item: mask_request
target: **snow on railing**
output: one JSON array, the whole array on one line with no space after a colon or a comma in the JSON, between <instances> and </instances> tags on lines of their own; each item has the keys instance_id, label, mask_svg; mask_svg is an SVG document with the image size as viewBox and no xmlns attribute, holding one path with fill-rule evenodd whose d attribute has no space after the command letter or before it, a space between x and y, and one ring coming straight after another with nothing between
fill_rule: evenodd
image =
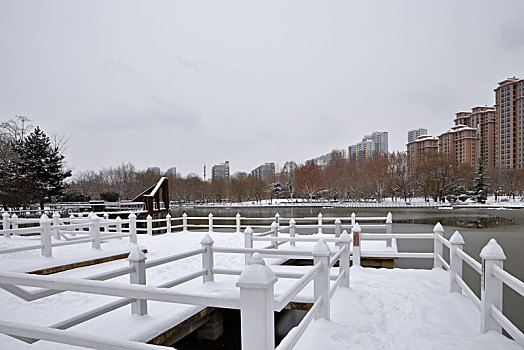
<instances>
[{"instance_id":1,"label":"snow on railing","mask_svg":"<svg viewBox=\"0 0 524 350\"><path fill-rule=\"evenodd\" d=\"M520 330L507 318L502 314L503 296L503 283L524 298L524 283L507 272L503 270L503 262L506 258L502 248L495 239L491 239L481 251L480 256L482 264L463 251L465 243L461 234L456 230L448 241L443 237L444 229L438 222L434 229L434 244L435 248L434 267L446 268L449 273L449 292L458 292L468 297L480 312L481 333L493 330L501 333L503 328L520 346L524 347L524 333ZM467 264L475 271L481 275L481 294L480 299L462 278L463 262ZM449 257L449 265L442 256L443 245L448 247L450 252Z\"/></svg>"},{"instance_id":2,"label":"snow on railing","mask_svg":"<svg viewBox=\"0 0 524 350\"><path fill-rule=\"evenodd\" d=\"M86 218L81 217L77 218L72 215L67 218L61 218L57 211L52 216L52 221L48 216L44 214L38 220L19 218L14 213L12 216L4 212L2 215L3 229L0 233L6 238L12 238L16 239L19 236L40 236L40 244L34 245L28 245L0 250L0 254L4 254L39 249L41 250L41 255L45 257L52 257L52 248L55 247L92 242L92 249L100 249L102 241L113 239L129 238L130 242L136 243L136 215L131 213L128 220L123 220L119 217L110 221L106 213L102 219L93 212ZM19 225L34 225L27 227L19 228ZM126 232L122 226L127 225ZM27 242L27 238L19 241Z\"/></svg>"}]
</instances>

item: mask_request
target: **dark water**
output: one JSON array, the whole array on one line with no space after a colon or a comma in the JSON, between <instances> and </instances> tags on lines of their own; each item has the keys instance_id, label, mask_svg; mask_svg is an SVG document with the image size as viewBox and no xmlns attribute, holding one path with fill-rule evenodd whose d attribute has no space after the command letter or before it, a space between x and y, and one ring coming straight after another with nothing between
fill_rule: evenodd
<instances>
[{"instance_id":1,"label":"dark water","mask_svg":"<svg viewBox=\"0 0 524 350\"><path fill-rule=\"evenodd\" d=\"M507 258L504 264L504 269L519 279L524 281L524 209L506 210L465 208L449 210L422 208L405 209L389 208L384 209L370 208L338 208L284 207L280 208L229 208L191 209L185 208L172 210L174 215L178 216L185 212L190 216L206 216L211 212L215 217L222 216L235 216L237 212L246 217L267 217L274 216L278 210L281 217L316 217L320 211L324 216L335 217L349 217L354 210L357 216L385 216L389 210L393 216L393 233L431 233L434 225L440 221L444 226L445 231L444 235L448 240L455 230L459 230L465 241L464 251L480 262L479 253L491 238L495 238L504 250ZM524 330L524 298L504 285L504 293L503 312L519 329ZM433 252L433 240L397 240L398 246L400 252ZM463 264L463 278L476 294L480 297L480 275L466 264ZM402 268L432 268L433 263L432 259L399 259L394 266ZM445 259L449 261L447 248L443 247ZM221 349L216 347L208 349Z\"/></svg>"}]
</instances>

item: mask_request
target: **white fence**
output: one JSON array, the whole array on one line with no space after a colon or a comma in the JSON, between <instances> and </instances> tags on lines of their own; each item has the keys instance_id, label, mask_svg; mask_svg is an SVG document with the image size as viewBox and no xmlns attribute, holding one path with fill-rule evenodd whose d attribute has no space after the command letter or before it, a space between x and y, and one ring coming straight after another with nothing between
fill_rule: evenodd
<instances>
[{"instance_id":1,"label":"white fence","mask_svg":"<svg viewBox=\"0 0 524 350\"><path fill-rule=\"evenodd\" d=\"M358 224L356 215L346 218L325 218L321 214L316 218L317 224L296 225L300 219L264 218L259 219L272 221L268 231L254 233L250 226L244 229L244 247L216 247L208 234L202 239L200 248L148 261L138 248L129 255L129 266L80 279L61 277L29 275L15 272L0 272L0 287L28 301L35 300L64 291L71 291L119 297L121 299L48 327L37 327L0 321L0 332L14 336L30 343L41 339L99 349L150 349L150 345L135 343L112 339L98 338L91 343L86 343L87 335L70 332L68 328L129 304L134 315L147 315L147 300L235 309L241 311L242 349L257 350L275 350L274 335L274 311L280 311L287 305L311 282L314 286L314 304L297 327L290 331L277 348L281 350L293 348L312 320L320 318L330 319L330 301L337 288L348 288L350 284L350 261L359 266L362 255L361 241L372 240L384 240L390 247L397 239L428 239L434 242L434 253L419 253L387 251L388 257L433 259L435 267L443 267L449 271L450 291L463 293L470 298L480 311L481 332L506 330L520 345L524 347L524 335L502 314L502 287L504 283L524 297L524 283L503 270L502 264L505 257L501 247L492 239L481 252L482 265L463 251L464 241L457 231L449 241L444 238L442 225L437 224L432 233L409 234L391 233L392 217L368 218L375 221L384 220L384 225L368 225L374 228L384 228L385 233L363 233L362 229L368 226ZM236 285L239 289L239 297L214 297L203 294L182 292L167 289L201 277L203 283L213 281L219 274L239 276ZM147 269L153 267L182 260L193 256L201 256L202 268L156 286L147 285ZM265 264L263 258L312 259L314 264L306 273L289 271L276 273ZM213 265L215 253L242 254L246 257L243 270L217 268ZM481 298L477 297L462 279L462 260L482 275ZM296 279L292 286L276 297L274 284L278 278ZM292 248L284 249L280 246L287 242L292 246L300 242L314 242L314 247L308 250ZM116 285L106 280L129 274L130 286ZM181 228L189 228L186 215L180 218L167 218L165 228L170 233L173 227L167 229L173 220L182 221ZM211 231L220 225L214 225L214 219L211 215L206 218L197 218L207 221L207 225L196 225ZM297 230L302 228L309 229L315 228L319 234L307 237L298 234ZM242 218L238 214L235 218L235 225L227 225L240 232ZM450 249L450 263L445 261L442 254L444 245ZM269 246L254 249L254 242L268 242ZM325 235L324 229L334 229L335 235ZM28 291L18 286L36 287L41 289ZM327 241L335 243L335 251L330 250ZM338 271L332 269L338 261L339 265ZM350 234L343 228L352 228ZM89 223L91 229L97 225ZM357 218L363 222L366 218ZM278 233L290 233L284 236ZM49 224L44 221L41 226Z\"/></svg>"}]
</instances>

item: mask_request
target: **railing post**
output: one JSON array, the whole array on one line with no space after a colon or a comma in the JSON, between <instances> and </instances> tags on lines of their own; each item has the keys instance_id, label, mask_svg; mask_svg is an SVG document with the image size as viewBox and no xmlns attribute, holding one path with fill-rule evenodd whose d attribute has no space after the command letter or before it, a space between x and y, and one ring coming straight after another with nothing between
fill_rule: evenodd
<instances>
[{"instance_id":1,"label":"railing post","mask_svg":"<svg viewBox=\"0 0 524 350\"><path fill-rule=\"evenodd\" d=\"M55 211L52 216L52 223L53 227L52 230L54 234L54 238L58 240L60 239L59 227L60 225L60 214L56 211Z\"/></svg>"},{"instance_id":2,"label":"railing post","mask_svg":"<svg viewBox=\"0 0 524 350\"><path fill-rule=\"evenodd\" d=\"M241 232L241 217L240 213L237 213L236 216L236 232L239 233Z\"/></svg>"},{"instance_id":3,"label":"railing post","mask_svg":"<svg viewBox=\"0 0 524 350\"><path fill-rule=\"evenodd\" d=\"M6 212L5 211L2 215L3 230L3 234L5 238L9 238L10 236L10 222L9 224L10 215Z\"/></svg>"},{"instance_id":4,"label":"railing post","mask_svg":"<svg viewBox=\"0 0 524 350\"><path fill-rule=\"evenodd\" d=\"M319 213L318 216L318 234L322 234L323 233L322 226L322 217L323 217L321 213Z\"/></svg>"},{"instance_id":5,"label":"railing post","mask_svg":"<svg viewBox=\"0 0 524 350\"><path fill-rule=\"evenodd\" d=\"M171 230L172 223L171 219L172 219L171 215L168 213L166 216L166 233L171 233L172 229Z\"/></svg>"},{"instance_id":6,"label":"railing post","mask_svg":"<svg viewBox=\"0 0 524 350\"><path fill-rule=\"evenodd\" d=\"M495 239L491 239L485 247L481 251L480 256L482 260L481 289L481 332L483 333L493 330L500 333L502 330L501 326L496 322L491 313L491 309L492 305L502 312L503 300L503 283L491 274L493 266L497 266L503 269L503 263L506 257L501 246L497 243Z\"/></svg>"},{"instance_id":7,"label":"railing post","mask_svg":"<svg viewBox=\"0 0 524 350\"><path fill-rule=\"evenodd\" d=\"M207 233L201 241L202 248L204 248L204 252L202 254L202 268L207 271L203 276L203 282L214 281L213 266L214 268L213 253L213 245L214 241Z\"/></svg>"},{"instance_id":8,"label":"railing post","mask_svg":"<svg viewBox=\"0 0 524 350\"><path fill-rule=\"evenodd\" d=\"M92 244L92 248L96 249L100 249L100 243L101 245L100 238L100 217L93 213L90 218L89 221L90 219L91 224L89 228L90 237L93 239Z\"/></svg>"},{"instance_id":9,"label":"railing post","mask_svg":"<svg viewBox=\"0 0 524 350\"><path fill-rule=\"evenodd\" d=\"M16 213L13 213L11 217L11 227L12 231L11 231L13 236L17 234L15 232L14 230L18 229L18 215L17 217Z\"/></svg>"},{"instance_id":10,"label":"railing post","mask_svg":"<svg viewBox=\"0 0 524 350\"><path fill-rule=\"evenodd\" d=\"M106 211L103 215L104 221L103 225L102 225L104 233L107 234L108 234L109 230L109 221L108 223L109 217L109 215Z\"/></svg>"},{"instance_id":11,"label":"railing post","mask_svg":"<svg viewBox=\"0 0 524 350\"><path fill-rule=\"evenodd\" d=\"M146 273L145 262L147 258L140 248L136 247L128 256L129 265L134 267L136 270L130 273L130 283L133 284L146 285ZM131 304L132 308L132 314L142 316L147 314L147 300L143 299L137 299Z\"/></svg>"},{"instance_id":12,"label":"railing post","mask_svg":"<svg viewBox=\"0 0 524 350\"><path fill-rule=\"evenodd\" d=\"M51 226L51 221L47 215L43 214L40 219L39 224L40 222L40 228L41 244L42 246L41 251L41 255L45 257L52 257Z\"/></svg>"},{"instance_id":13,"label":"railing post","mask_svg":"<svg viewBox=\"0 0 524 350\"><path fill-rule=\"evenodd\" d=\"M74 222L75 216L71 213L69 217L69 224L73 224ZM78 231L81 229L75 228L77 229L73 229L74 231ZM71 234L72 236L76 236L76 234Z\"/></svg>"},{"instance_id":14,"label":"railing post","mask_svg":"<svg viewBox=\"0 0 524 350\"><path fill-rule=\"evenodd\" d=\"M442 248L442 243L439 239L439 236L443 236L444 230L439 221L434 227L433 231L434 233L434 268L438 268L436 267L442 268L442 264L438 257L439 255L442 256L443 246Z\"/></svg>"},{"instance_id":15,"label":"railing post","mask_svg":"<svg viewBox=\"0 0 524 350\"><path fill-rule=\"evenodd\" d=\"M151 215L147 215L146 220L146 224L147 234L150 236L154 235L153 234L152 216Z\"/></svg>"},{"instance_id":16,"label":"railing post","mask_svg":"<svg viewBox=\"0 0 524 350\"><path fill-rule=\"evenodd\" d=\"M386 219L386 234L392 234L392 225L393 221L392 220L392 216L391 212L388 212ZM387 238L386 241L386 247L392 247L392 240L391 238Z\"/></svg>"},{"instance_id":17,"label":"railing post","mask_svg":"<svg viewBox=\"0 0 524 350\"><path fill-rule=\"evenodd\" d=\"M280 220L279 222L280 216L281 215L277 212L275 215L275 220L277 227L277 234L278 236L278 232L280 225Z\"/></svg>"},{"instance_id":18,"label":"railing post","mask_svg":"<svg viewBox=\"0 0 524 350\"><path fill-rule=\"evenodd\" d=\"M271 230L272 232L271 237L278 237L278 224L274 221L271 225ZM278 249L278 241L276 240L271 243L273 249Z\"/></svg>"},{"instance_id":19,"label":"railing post","mask_svg":"<svg viewBox=\"0 0 524 350\"><path fill-rule=\"evenodd\" d=\"M129 226L130 242L135 244L137 243L137 239L136 220L136 214L132 213L130 213L128 217L129 221Z\"/></svg>"},{"instance_id":20,"label":"railing post","mask_svg":"<svg viewBox=\"0 0 524 350\"><path fill-rule=\"evenodd\" d=\"M247 226L244 232L244 247L247 248L253 248L253 231L251 227ZM252 257L252 253L247 252L249 253L245 253L245 264L247 265Z\"/></svg>"},{"instance_id":21,"label":"railing post","mask_svg":"<svg viewBox=\"0 0 524 350\"><path fill-rule=\"evenodd\" d=\"M334 223L335 227L335 238L339 238L341 234L341 220L338 218L337 218Z\"/></svg>"},{"instance_id":22,"label":"railing post","mask_svg":"<svg viewBox=\"0 0 524 350\"><path fill-rule=\"evenodd\" d=\"M339 263L339 268L344 275L341 281L341 287L350 288L350 247L351 237L345 229L339 239L339 249L343 249L345 251L341 255Z\"/></svg>"},{"instance_id":23,"label":"railing post","mask_svg":"<svg viewBox=\"0 0 524 350\"><path fill-rule=\"evenodd\" d=\"M296 222L292 217L289 222L290 227L290 231L289 232L290 238L294 238L296 233ZM294 241L290 241L290 246L296 246L296 242L293 240Z\"/></svg>"},{"instance_id":24,"label":"railing post","mask_svg":"<svg viewBox=\"0 0 524 350\"><path fill-rule=\"evenodd\" d=\"M351 224L352 226L355 225L356 221L356 216L354 212L351 214Z\"/></svg>"},{"instance_id":25,"label":"railing post","mask_svg":"<svg viewBox=\"0 0 524 350\"><path fill-rule=\"evenodd\" d=\"M187 231L187 214L185 213L183 213L182 218L182 222L183 228L182 228L184 232Z\"/></svg>"},{"instance_id":26,"label":"railing post","mask_svg":"<svg viewBox=\"0 0 524 350\"><path fill-rule=\"evenodd\" d=\"M464 250L463 249L465 243L461 234L456 230L450 239L451 248L450 253L450 260L449 283L449 293L453 292L462 293L462 289L456 280L456 276L462 277L462 267L463 263L461 258L457 254L458 249Z\"/></svg>"},{"instance_id":27,"label":"railing post","mask_svg":"<svg viewBox=\"0 0 524 350\"><path fill-rule=\"evenodd\" d=\"M241 333L241 345L242 349L256 350L272 350L275 348L274 325L274 285L277 281L277 277L271 269L265 265L264 261L256 252L253 257L245 267L236 284L240 291Z\"/></svg>"},{"instance_id":28,"label":"railing post","mask_svg":"<svg viewBox=\"0 0 524 350\"><path fill-rule=\"evenodd\" d=\"M353 265L356 266L360 266L361 264L361 245L360 238L361 228L357 221L353 227L352 226L353 244Z\"/></svg>"},{"instance_id":29,"label":"railing post","mask_svg":"<svg viewBox=\"0 0 524 350\"><path fill-rule=\"evenodd\" d=\"M118 217L115 219L116 226L115 224L115 229L117 234L122 234L122 218L121 220L120 216L116 216ZM119 238L117 239L122 239L120 238Z\"/></svg>"},{"instance_id":30,"label":"railing post","mask_svg":"<svg viewBox=\"0 0 524 350\"><path fill-rule=\"evenodd\" d=\"M213 231L213 214L211 213L209 213L208 218L208 226L209 230L208 230L211 234Z\"/></svg>"},{"instance_id":31,"label":"railing post","mask_svg":"<svg viewBox=\"0 0 524 350\"><path fill-rule=\"evenodd\" d=\"M314 300L318 300L318 297L322 297L321 305L318 313L316 319L323 317L327 320L330 320L330 280L329 265L331 252L328 246L322 237L314 246L313 251L314 264L320 263L321 267L314 278Z\"/></svg>"}]
</instances>

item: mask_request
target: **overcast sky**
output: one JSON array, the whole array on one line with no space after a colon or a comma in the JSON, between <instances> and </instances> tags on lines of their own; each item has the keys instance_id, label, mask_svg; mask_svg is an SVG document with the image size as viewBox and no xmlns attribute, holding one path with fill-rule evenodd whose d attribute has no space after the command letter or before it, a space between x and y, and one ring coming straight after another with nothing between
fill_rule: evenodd
<instances>
[{"instance_id":1,"label":"overcast sky","mask_svg":"<svg viewBox=\"0 0 524 350\"><path fill-rule=\"evenodd\" d=\"M455 112L479 105L494 105L494 89L498 82L510 76L524 77L524 0L464 1L215 1L42 1L0 0L0 121L24 114L50 134L55 130L70 137L66 155L69 166L75 171L100 168L132 161L139 169L158 165L162 170L175 165L182 174L193 172L202 175L203 166L230 160L232 172L249 171L262 163L272 161L281 165L288 159L300 162L355 143L373 130L389 131L389 150L404 150L409 128L425 127L435 136L451 127Z\"/></svg>"}]
</instances>

